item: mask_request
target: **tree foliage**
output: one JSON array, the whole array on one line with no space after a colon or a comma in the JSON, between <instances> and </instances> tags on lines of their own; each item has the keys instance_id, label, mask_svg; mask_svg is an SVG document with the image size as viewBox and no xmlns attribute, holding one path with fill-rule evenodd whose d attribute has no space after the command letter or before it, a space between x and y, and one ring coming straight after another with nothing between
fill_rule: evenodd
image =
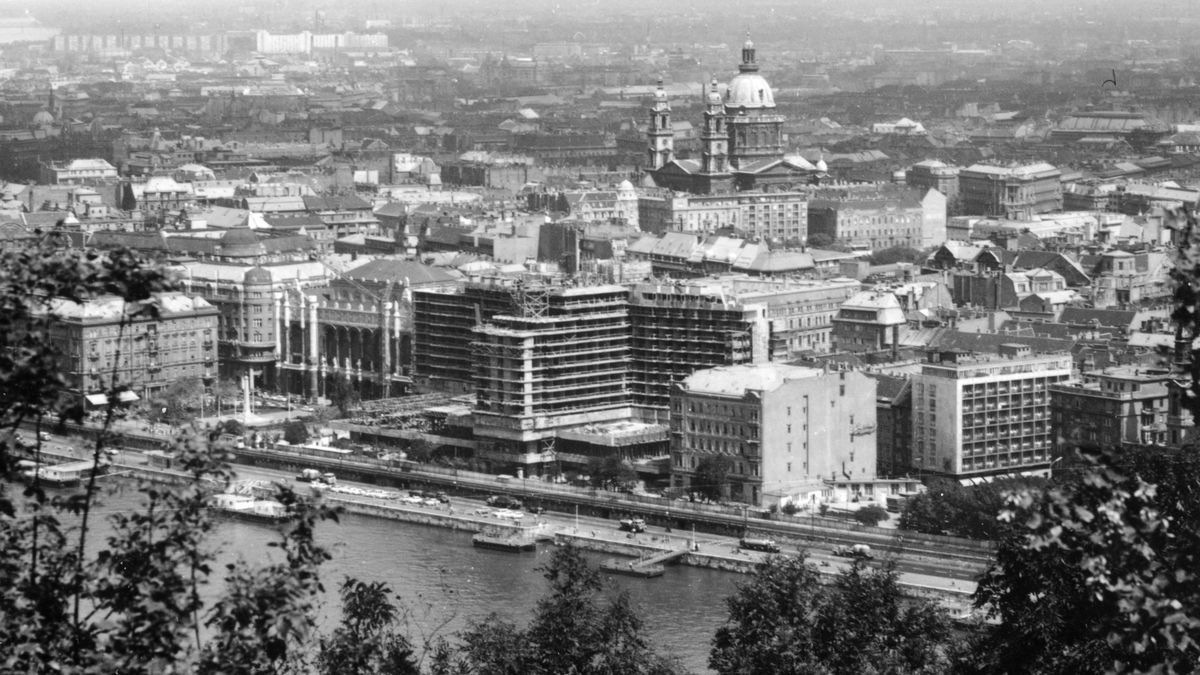
<instances>
[{"instance_id":1,"label":"tree foliage","mask_svg":"<svg viewBox=\"0 0 1200 675\"><path fill-rule=\"evenodd\" d=\"M328 638L322 639L317 662L319 675L356 675L367 673L386 675L419 675L419 667L408 639L397 631L399 609L391 599L391 589L382 582L369 583L346 577L340 589L343 606L343 620Z\"/></svg>"},{"instance_id":2,"label":"tree foliage","mask_svg":"<svg viewBox=\"0 0 1200 675\"><path fill-rule=\"evenodd\" d=\"M1200 461L1193 452L1167 453L1148 450L1125 456L1104 453L1086 456L1091 465L1068 484L1043 490L1021 490L1010 495L1001 517L1013 525L1013 532L1001 542L996 560L978 585L976 604L990 609L1002 622L990 629L978 649L978 669L984 672L1145 672L1176 673L1193 672L1200 657L1200 533L1194 525L1200 518Z\"/></svg>"},{"instance_id":3,"label":"tree foliage","mask_svg":"<svg viewBox=\"0 0 1200 675\"><path fill-rule=\"evenodd\" d=\"M88 542L99 489L93 476L72 494L51 496L42 489L36 474L27 480L19 500L8 483L0 483L0 672L111 673L284 673L298 653L311 626L313 594L320 588L316 567L328 556L312 539L314 524L333 513L282 488L277 495L292 515L275 546L283 550L285 561L259 569L238 563L228 573L229 591L211 607L202 604L198 589L210 581L214 553L205 541L213 526L207 499L232 478L226 449L203 436L187 432L176 438L173 449L182 473L178 485L138 484L142 504L134 510L110 515L112 534L103 542ZM115 296L123 304L118 337L136 320L157 318L154 293L174 289L172 279L128 251L98 252L60 249L46 243L0 252L0 423L10 433L29 420L37 431L48 417L81 420L78 398L58 367L60 357L49 337L54 318L50 312L61 298L83 301L101 296ZM97 465L113 438L111 423L124 412L117 402L130 383L119 381L117 365L102 384L110 402L91 452ZM12 434L0 436L0 465L8 477L14 477ZM204 624L214 633L210 640L200 639ZM33 452L37 462L41 443L34 433Z\"/></svg>"},{"instance_id":4,"label":"tree foliage","mask_svg":"<svg viewBox=\"0 0 1200 675\"><path fill-rule=\"evenodd\" d=\"M873 265L888 265L901 262L910 263L919 263L926 257L922 251L910 247L902 246L892 246L872 253L868 260Z\"/></svg>"},{"instance_id":5,"label":"tree foliage","mask_svg":"<svg viewBox=\"0 0 1200 675\"><path fill-rule=\"evenodd\" d=\"M924 533L990 540L1002 537L1007 525L997 518L1005 506L1005 496L1008 491L1045 486L1047 482L1039 478L1017 478L1013 479L1001 479L988 483L972 486L963 486L956 481L947 479L932 481L925 492L907 500L899 524L900 528Z\"/></svg>"},{"instance_id":6,"label":"tree foliage","mask_svg":"<svg viewBox=\"0 0 1200 675\"><path fill-rule=\"evenodd\" d=\"M729 486L729 474L732 469L732 459L724 455L711 455L701 458L697 465L692 486L695 491L714 501L721 501L727 498Z\"/></svg>"},{"instance_id":7,"label":"tree foliage","mask_svg":"<svg viewBox=\"0 0 1200 675\"><path fill-rule=\"evenodd\" d=\"M303 421L294 419L288 421L284 427L284 440L288 443L294 445L300 445L306 443L309 437L309 433L307 427Z\"/></svg>"},{"instance_id":8,"label":"tree foliage","mask_svg":"<svg viewBox=\"0 0 1200 675\"><path fill-rule=\"evenodd\" d=\"M770 556L759 565L750 581L740 585L737 592L726 600L730 616L715 635L708 665L722 675L778 675L823 673L857 675L864 673L946 673L950 667L949 622L943 611L928 602L902 602L896 571L890 562L879 568L866 567L860 560L839 575L833 586L821 585L816 569L801 556Z\"/></svg>"},{"instance_id":9,"label":"tree foliage","mask_svg":"<svg viewBox=\"0 0 1200 675\"><path fill-rule=\"evenodd\" d=\"M876 504L870 504L859 509L854 513L854 517L857 522L867 526L875 526L879 523L889 518L888 512L882 507Z\"/></svg>"},{"instance_id":10,"label":"tree foliage","mask_svg":"<svg viewBox=\"0 0 1200 675\"><path fill-rule=\"evenodd\" d=\"M158 401L166 410L165 415L167 419L176 424L188 421L194 417L194 412L200 410L202 399L205 394L204 385L199 377L188 377L172 381L158 396Z\"/></svg>"},{"instance_id":11,"label":"tree foliage","mask_svg":"<svg viewBox=\"0 0 1200 675\"><path fill-rule=\"evenodd\" d=\"M462 643L458 651L457 672L522 675L548 675L566 673L585 675L671 675L681 671L673 662L654 653L642 637L642 623L624 592L607 604L599 602L602 589L600 574L591 568L578 550L568 545L554 550L548 563L542 570L549 586L549 592L539 600L529 625L523 629L494 615L471 625L460 636ZM445 655L435 658L435 670L447 668L453 657Z\"/></svg>"},{"instance_id":12,"label":"tree foliage","mask_svg":"<svg viewBox=\"0 0 1200 675\"><path fill-rule=\"evenodd\" d=\"M592 457L589 461L589 470L592 486L606 489L613 488L619 489L628 488L637 482L637 474L633 467L624 459L616 455L611 455L604 457Z\"/></svg>"},{"instance_id":13,"label":"tree foliage","mask_svg":"<svg viewBox=\"0 0 1200 675\"><path fill-rule=\"evenodd\" d=\"M361 399L359 392L350 379L345 373L331 375L327 388L327 395L333 405L343 417L347 416L359 403Z\"/></svg>"}]
</instances>

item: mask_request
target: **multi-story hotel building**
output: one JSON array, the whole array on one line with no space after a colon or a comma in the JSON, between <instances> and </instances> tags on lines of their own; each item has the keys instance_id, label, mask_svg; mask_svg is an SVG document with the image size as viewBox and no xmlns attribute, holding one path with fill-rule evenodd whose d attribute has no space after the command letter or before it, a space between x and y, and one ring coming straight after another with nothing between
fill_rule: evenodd
<instances>
[{"instance_id":1,"label":"multi-story hotel building","mask_svg":"<svg viewBox=\"0 0 1200 675\"><path fill-rule=\"evenodd\" d=\"M475 435L484 443L484 455L524 465L554 461L556 431L570 427L632 418L629 378L629 322L626 300L627 290L622 286L553 287L525 286L517 295L517 312L495 315L475 329L471 352L475 376L476 403L473 414Z\"/></svg>"},{"instance_id":2,"label":"multi-story hotel building","mask_svg":"<svg viewBox=\"0 0 1200 675\"><path fill-rule=\"evenodd\" d=\"M913 376L913 468L918 471L962 477L1043 472L1049 470L1054 444L1054 431L1051 421L1050 387L1072 379L1072 360L1069 354L1033 354L1027 345L1008 344L1001 346L999 356L952 352L930 352L919 373Z\"/></svg>"}]
</instances>

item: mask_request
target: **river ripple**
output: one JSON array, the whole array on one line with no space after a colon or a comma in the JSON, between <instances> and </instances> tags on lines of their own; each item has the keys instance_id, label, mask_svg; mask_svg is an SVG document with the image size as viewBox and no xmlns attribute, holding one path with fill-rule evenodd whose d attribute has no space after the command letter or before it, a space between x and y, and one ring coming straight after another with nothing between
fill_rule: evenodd
<instances>
[{"instance_id":1,"label":"river ripple","mask_svg":"<svg viewBox=\"0 0 1200 675\"><path fill-rule=\"evenodd\" d=\"M322 600L321 625L328 630L337 620L341 606L335 590L345 576L387 583L402 597L409 609L408 632L415 639L440 635L450 639L472 619L481 619L493 612L524 626L546 585L537 568L544 564L552 547L542 544L536 553L516 554L473 548L470 533L347 514L337 523L320 524L317 539L331 549L333 558L322 567L322 578L327 589ZM707 658L711 638L726 616L725 597L732 593L740 575L676 565L656 580L606 576L609 592L628 590L643 619L648 640L661 653L675 655L693 673L708 673ZM266 546L274 534L269 526L230 520L219 525L216 538L220 548L216 577L226 564L241 557L255 564L267 561L271 549ZM138 500L133 490L107 496L98 512L107 513L136 507ZM100 541L111 530L103 523L96 531ZM595 565L603 556L588 554ZM206 595L218 593L214 587Z\"/></svg>"}]
</instances>

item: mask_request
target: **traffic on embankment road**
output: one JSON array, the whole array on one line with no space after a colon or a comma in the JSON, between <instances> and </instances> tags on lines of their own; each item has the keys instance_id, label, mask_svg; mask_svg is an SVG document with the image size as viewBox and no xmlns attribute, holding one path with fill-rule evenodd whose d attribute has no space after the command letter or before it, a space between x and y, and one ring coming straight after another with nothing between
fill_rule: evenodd
<instances>
[{"instance_id":1,"label":"traffic on embankment road","mask_svg":"<svg viewBox=\"0 0 1200 675\"><path fill-rule=\"evenodd\" d=\"M401 467L387 467L379 463L346 458L331 459L262 449L237 449L239 461L257 466L280 468L288 472L312 467L371 484L424 485L461 494L505 494L535 502L547 509L570 513L577 509L613 521L632 516L642 517L649 523L672 527L676 529L694 527L700 531L737 537L767 537L800 545L810 550L867 544L880 554L924 565L925 570L963 579L975 579L992 559L992 549L987 544L944 537L935 537L897 530L872 533L850 529L830 527L805 519L801 522L782 522L749 515L748 511L737 513L689 509L689 505L662 500L658 503L631 500L621 493L588 491L547 484L539 480L524 480L461 472L449 472L443 468L407 463Z\"/></svg>"},{"instance_id":2,"label":"traffic on embankment road","mask_svg":"<svg viewBox=\"0 0 1200 675\"><path fill-rule=\"evenodd\" d=\"M550 531L567 530L598 539L616 541L643 541L671 545L695 542L702 551L722 551L748 559L759 560L764 553L744 549L740 545L741 537L647 524L644 532L636 533L622 530L618 519L580 513L546 510L537 515L526 512L525 524L540 521L547 523ZM928 563L924 556L897 555L878 549L876 562L889 557L896 559L897 569L903 575L913 575L911 583L969 592L974 591L975 581L983 567L954 563L938 565ZM816 565L834 571L848 566L849 560L834 553L834 548L818 543L781 541L781 552L793 554L803 549ZM456 490L449 490L450 503L440 508L452 508L458 513L472 513L496 510L487 503L489 494L482 494L474 488L461 486ZM290 483L294 478L294 471L258 466L238 465L237 470L239 479ZM375 503L379 500L341 494L336 499ZM338 485L350 484L367 489L377 487L373 484L348 481L339 476Z\"/></svg>"},{"instance_id":3,"label":"traffic on embankment road","mask_svg":"<svg viewBox=\"0 0 1200 675\"><path fill-rule=\"evenodd\" d=\"M314 459L239 450L240 458L274 466L239 464L236 469L241 479L292 482L300 471L307 468L333 472L343 484L360 485L365 489L386 485L409 487L429 487L449 493L455 509L461 513L487 508L486 497L493 495L519 496L545 509L540 518L555 528L571 527L579 531L617 538L644 535L619 531L619 519L636 515L646 517L649 523L645 536L691 536L694 530L698 545L749 556L754 554L739 547L740 538L768 538L778 541L784 553L803 549L816 564L837 569L847 564L846 558L832 554L839 547L869 545L876 559L892 558L901 574L921 575L931 585L959 589L974 586L974 581L986 567L990 556L980 555L978 548L961 550L926 545L900 531L889 537L864 537L842 530L803 526L719 513L683 513L678 509L668 517L670 503L661 506L623 502L618 493L595 497L541 489L540 481L506 483L463 473L450 476L413 470L372 475L373 466L360 467L346 461L324 462ZM91 455L87 440L51 434L43 444L44 452L72 459ZM142 452L124 448L114 456L114 466L144 466L147 460ZM356 499L351 495L342 495L337 499Z\"/></svg>"}]
</instances>

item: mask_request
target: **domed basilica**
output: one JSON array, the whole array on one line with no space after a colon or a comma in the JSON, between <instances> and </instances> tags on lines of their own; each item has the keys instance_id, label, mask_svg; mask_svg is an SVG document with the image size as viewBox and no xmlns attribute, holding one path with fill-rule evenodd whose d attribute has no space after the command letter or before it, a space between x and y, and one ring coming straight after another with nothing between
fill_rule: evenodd
<instances>
[{"instance_id":1,"label":"domed basilica","mask_svg":"<svg viewBox=\"0 0 1200 675\"><path fill-rule=\"evenodd\" d=\"M657 186L699 194L707 194L751 190L767 190L774 186L788 186L811 180L817 173L817 168L798 156L784 157L782 127L785 117L775 112L774 92L759 71L754 44L748 39L743 47L739 71L729 83L722 97L715 77L705 95L705 107L700 137L701 151L699 159L677 159L674 155L670 104L660 83L650 110L649 140L647 171Z\"/></svg>"}]
</instances>

